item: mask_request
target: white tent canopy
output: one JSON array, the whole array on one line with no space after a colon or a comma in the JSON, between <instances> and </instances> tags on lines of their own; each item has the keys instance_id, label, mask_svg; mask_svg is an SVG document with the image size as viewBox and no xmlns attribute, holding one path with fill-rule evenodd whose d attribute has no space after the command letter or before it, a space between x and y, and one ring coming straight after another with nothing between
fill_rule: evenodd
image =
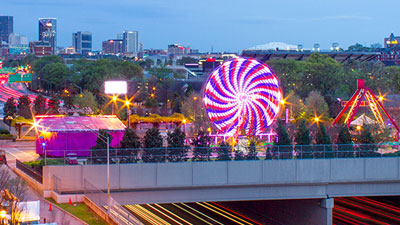
<instances>
[{"instance_id":1,"label":"white tent canopy","mask_svg":"<svg viewBox=\"0 0 400 225\"><path fill-rule=\"evenodd\" d=\"M349 124L352 126L361 126L375 124L376 122L376 121L370 118L364 114L363 114L356 119L354 120Z\"/></svg>"}]
</instances>

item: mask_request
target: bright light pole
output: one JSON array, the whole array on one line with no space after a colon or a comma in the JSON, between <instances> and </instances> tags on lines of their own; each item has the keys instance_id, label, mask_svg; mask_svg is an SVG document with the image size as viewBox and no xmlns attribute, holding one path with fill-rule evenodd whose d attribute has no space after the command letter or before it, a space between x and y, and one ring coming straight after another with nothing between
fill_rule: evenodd
<instances>
[{"instance_id":1,"label":"bright light pole","mask_svg":"<svg viewBox=\"0 0 400 225\"><path fill-rule=\"evenodd\" d=\"M115 106L117 98L117 96L113 96L112 99L113 100L112 107L112 115L115 115Z\"/></svg>"},{"instance_id":2,"label":"bright light pole","mask_svg":"<svg viewBox=\"0 0 400 225\"><path fill-rule=\"evenodd\" d=\"M4 209L0 211L1 224L5 224L4 218L5 220L6 216L6 212Z\"/></svg>"},{"instance_id":3,"label":"bright light pole","mask_svg":"<svg viewBox=\"0 0 400 225\"><path fill-rule=\"evenodd\" d=\"M130 113L131 115L129 104L130 106L130 101L128 100L127 99L125 103L127 108L128 122L128 128L130 128Z\"/></svg>"}]
</instances>

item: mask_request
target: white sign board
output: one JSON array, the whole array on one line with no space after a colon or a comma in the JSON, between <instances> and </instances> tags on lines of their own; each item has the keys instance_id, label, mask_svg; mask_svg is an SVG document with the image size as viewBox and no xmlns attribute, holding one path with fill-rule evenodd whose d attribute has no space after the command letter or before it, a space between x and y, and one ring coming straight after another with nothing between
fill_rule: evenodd
<instances>
[{"instance_id":1,"label":"white sign board","mask_svg":"<svg viewBox=\"0 0 400 225\"><path fill-rule=\"evenodd\" d=\"M105 94L126 94L127 92L127 82L125 81L105 81Z\"/></svg>"}]
</instances>

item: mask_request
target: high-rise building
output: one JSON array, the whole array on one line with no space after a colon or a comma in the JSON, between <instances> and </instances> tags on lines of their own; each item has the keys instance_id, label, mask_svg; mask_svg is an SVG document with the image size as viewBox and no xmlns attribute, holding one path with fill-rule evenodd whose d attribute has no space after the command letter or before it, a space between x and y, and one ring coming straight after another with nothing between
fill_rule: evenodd
<instances>
[{"instance_id":1,"label":"high-rise building","mask_svg":"<svg viewBox=\"0 0 400 225\"><path fill-rule=\"evenodd\" d=\"M57 47L57 22L56 18L39 18L39 41L45 41L49 42L52 48L52 54L54 54Z\"/></svg>"},{"instance_id":2,"label":"high-rise building","mask_svg":"<svg viewBox=\"0 0 400 225\"><path fill-rule=\"evenodd\" d=\"M12 32L13 34L13 17L11 16L0 16L0 45L2 41L7 42L8 42L8 37Z\"/></svg>"},{"instance_id":3,"label":"high-rise building","mask_svg":"<svg viewBox=\"0 0 400 225\"><path fill-rule=\"evenodd\" d=\"M88 53L92 51L92 33L79 31L80 32L74 33L72 35L72 45L75 49L75 52L83 55L87 55Z\"/></svg>"},{"instance_id":4,"label":"high-rise building","mask_svg":"<svg viewBox=\"0 0 400 225\"><path fill-rule=\"evenodd\" d=\"M124 31L123 36L123 49L124 53L128 53L137 54L139 51L139 41L138 32L136 31Z\"/></svg>"},{"instance_id":5,"label":"high-rise building","mask_svg":"<svg viewBox=\"0 0 400 225\"><path fill-rule=\"evenodd\" d=\"M26 45L30 44L28 42L28 38L26 36L22 35L21 35L18 33L11 33L8 38L8 41L9 45Z\"/></svg>"},{"instance_id":6,"label":"high-rise building","mask_svg":"<svg viewBox=\"0 0 400 225\"><path fill-rule=\"evenodd\" d=\"M103 54L121 54L124 52L123 49L123 40L117 39L111 39L113 40L103 41L102 44L102 48Z\"/></svg>"}]
</instances>

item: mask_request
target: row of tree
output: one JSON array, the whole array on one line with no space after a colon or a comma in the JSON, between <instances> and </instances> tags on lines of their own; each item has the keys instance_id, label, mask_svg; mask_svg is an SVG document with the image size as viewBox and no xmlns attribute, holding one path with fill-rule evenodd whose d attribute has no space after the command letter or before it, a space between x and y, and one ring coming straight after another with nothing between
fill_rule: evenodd
<instances>
[{"instance_id":1,"label":"row of tree","mask_svg":"<svg viewBox=\"0 0 400 225\"><path fill-rule=\"evenodd\" d=\"M340 63L326 55L315 53L304 61L297 61L289 59L281 60L272 60L267 62L275 72L279 78L281 86L285 93L293 92L304 100L312 90L318 91L325 99L334 99L339 98L348 99L356 89L356 79L364 79L367 86L374 90L379 90L383 92L400 93L400 68L396 66L391 66L387 67L381 62L361 62L357 61Z\"/></svg>"},{"instance_id":2,"label":"row of tree","mask_svg":"<svg viewBox=\"0 0 400 225\"><path fill-rule=\"evenodd\" d=\"M357 135L351 135L349 128L346 126L341 126L334 142L337 144L354 144L354 138L360 144L371 144L382 141L387 140L385 139L390 138L387 132L382 136L382 131L378 131L379 127L364 126ZM294 138L292 139L288 133L287 128L282 120L278 120L277 135L276 145L290 145L294 144L299 145L308 145L312 144L312 138L313 138L310 134L310 128L307 127L305 120L302 120L297 127L294 133ZM317 131L314 137L314 144L321 145L327 145L332 144L332 139L326 131L325 126L321 123L317 125Z\"/></svg>"}]
</instances>

